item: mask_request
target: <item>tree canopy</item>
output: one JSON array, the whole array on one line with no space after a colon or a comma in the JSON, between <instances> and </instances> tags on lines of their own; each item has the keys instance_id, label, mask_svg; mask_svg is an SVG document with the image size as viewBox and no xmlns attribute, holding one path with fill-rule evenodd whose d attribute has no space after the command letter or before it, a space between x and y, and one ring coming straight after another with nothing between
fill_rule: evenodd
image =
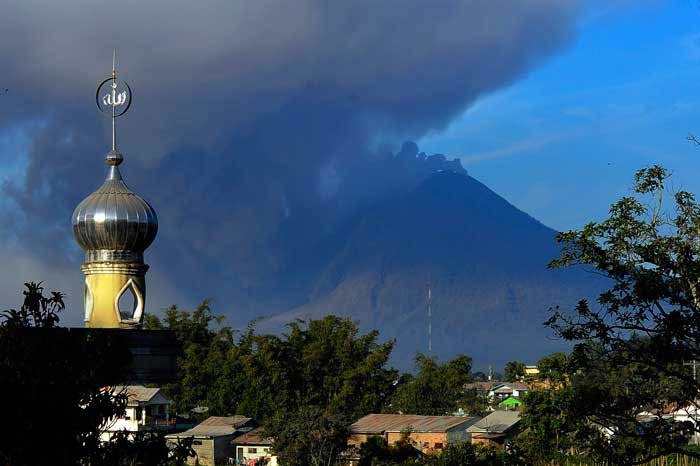
<instances>
[{"instance_id":1,"label":"tree canopy","mask_svg":"<svg viewBox=\"0 0 700 466\"><path fill-rule=\"evenodd\" d=\"M372 412L380 412L393 391L398 372L386 367L394 342L378 343L378 332L360 333L357 325L349 319L332 316L306 322L300 320L290 323L284 335L258 334L252 325L240 333L221 325L222 320L212 314L209 302L205 301L192 312L182 311L175 307L168 309L163 320L151 317L147 323L149 328L167 328L175 331L182 344L183 350L179 357L179 380L167 389L175 398L178 410L187 411L197 406L207 406L211 415L243 414L262 421L268 434L275 439L275 449L281 461L291 466L298 464L326 464L335 460L345 446L348 425L359 417Z\"/></svg>"},{"instance_id":2,"label":"tree canopy","mask_svg":"<svg viewBox=\"0 0 700 466\"><path fill-rule=\"evenodd\" d=\"M505 364L504 370L504 378L506 382L512 382L519 381L525 374L525 364L519 361L510 361Z\"/></svg>"},{"instance_id":3,"label":"tree canopy","mask_svg":"<svg viewBox=\"0 0 700 466\"><path fill-rule=\"evenodd\" d=\"M634 195L624 197L611 206L609 218L601 222L590 222L582 230L559 233L558 239L562 245L562 256L551 263L552 267L583 266L605 277L610 286L592 303L582 299L570 313L556 308L547 324L561 337L578 343L574 355L575 376L572 380L574 406L584 425L598 427L589 431L589 447L617 464L627 464L676 451L684 451L690 426L669 420L667 413L677 409L695 409L700 386L687 363L700 360L700 207L692 194L684 191L668 193L669 172L662 167L654 166L637 171L635 178Z\"/></svg>"},{"instance_id":4,"label":"tree canopy","mask_svg":"<svg viewBox=\"0 0 700 466\"><path fill-rule=\"evenodd\" d=\"M460 403L463 399L464 384L471 381L471 358L465 355L459 355L451 361L441 364L434 358L419 353L415 358L417 372L415 376L411 375L403 375L387 409L392 412L425 415L443 415L452 413L461 407Z\"/></svg>"},{"instance_id":5,"label":"tree canopy","mask_svg":"<svg viewBox=\"0 0 700 466\"><path fill-rule=\"evenodd\" d=\"M564 352L556 352L543 357L537 362L538 373L539 371L538 377L540 380L549 381L553 383L561 383L570 371L570 363L569 358Z\"/></svg>"}]
</instances>

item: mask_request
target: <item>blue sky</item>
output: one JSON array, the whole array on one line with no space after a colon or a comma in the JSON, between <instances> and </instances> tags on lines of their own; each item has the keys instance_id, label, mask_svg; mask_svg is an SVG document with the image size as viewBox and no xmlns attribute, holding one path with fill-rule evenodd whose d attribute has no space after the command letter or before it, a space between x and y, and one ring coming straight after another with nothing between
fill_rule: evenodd
<instances>
[{"instance_id":1,"label":"blue sky","mask_svg":"<svg viewBox=\"0 0 700 466\"><path fill-rule=\"evenodd\" d=\"M578 228L590 220L603 218L611 202L628 193L635 169L658 162L674 172L674 187L697 193L700 189L700 151L685 139L689 132L700 132L700 3L679 0L666 2L644 2L637 6L626 5L606 12L594 11L579 23L579 34L574 43L541 67L533 69L526 78L505 89L482 98L444 131L424 138L419 144L427 153L440 152L459 158L470 173L517 206L551 227L558 229Z\"/></svg>"}]
</instances>

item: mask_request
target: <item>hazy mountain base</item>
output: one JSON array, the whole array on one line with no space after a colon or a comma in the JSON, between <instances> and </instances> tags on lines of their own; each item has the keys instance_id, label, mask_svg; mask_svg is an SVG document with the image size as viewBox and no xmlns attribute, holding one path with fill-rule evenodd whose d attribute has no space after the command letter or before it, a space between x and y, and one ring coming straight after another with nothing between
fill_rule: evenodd
<instances>
[{"instance_id":1,"label":"hazy mountain base","mask_svg":"<svg viewBox=\"0 0 700 466\"><path fill-rule=\"evenodd\" d=\"M476 367L483 368L491 364L499 369L509 359L535 361L545 354L565 348L565 343L555 339L542 324L548 317L550 306L571 307L578 299L594 297L603 284L600 278L583 270L552 271L547 269L548 262L558 256L559 250L554 238L555 232L516 208L482 184L465 174L443 171L432 176L412 191L363 212L342 228L323 247L332 254L312 279L313 286L307 302L259 323L263 330L275 330L294 318L316 318L329 313L349 316L358 321L363 329L379 329L383 338L398 338L392 361L401 368L409 368L416 351L428 352L427 283L431 285L433 296L433 354L446 359L463 352L474 357Z\"/></svg>"}]
</instances>

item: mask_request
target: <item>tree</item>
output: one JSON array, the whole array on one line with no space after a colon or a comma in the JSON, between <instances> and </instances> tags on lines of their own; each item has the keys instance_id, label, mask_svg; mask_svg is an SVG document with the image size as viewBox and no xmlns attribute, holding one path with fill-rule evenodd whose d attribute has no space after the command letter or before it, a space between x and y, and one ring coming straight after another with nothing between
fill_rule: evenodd
<instances>
[{"instance_id":1,"label":"tree","mask_svg":"<svg viewBox=\"0 0 700 466\"><path fill-rule=\"evenodd\" d=\"M401 438L392 445L388 444L385 438L378 436L371 436L360 446L359 451L360 458L358 466L387 466L414 462L422 456L421 452L412 446L409 440L410 430L402 433Z\"/></svg>"},{"instance_id":2,"label":"tree","mask_svg":"<svg viewBox=\"0 0 700 466\"><path fill-rule=\"evenodd\" d=\"M504 368L504 377L506 382L512 382L519 381L525 374L525 364L521 362L517 361L509 361Z\"/></svg>"},{"instance_id":3,"label":"tree","mask_svg":"<svg viewBox=\"0 0 700 466\"><path fill-rule=\"evenodd\" d=\"M585 425L581 425L579 419L576 415L577 407L572 387L568 386L532 391L526 395L524 401L524 409L521 415L521 422L522 428L525 432L518 437L516 441L519 453L533 466L563 463L565 457L579 446L577 435Z\"/></svg>"},{"instance_id":4,"label":"tree","mask_svg":"<svg viewBox=\"0 0 700 466\"><path fill-rule=\"evenodd\" d=\"M537 367L539 372L538 379L556 384L563 382L569 371L569 358L565 353L559 352L555 352L540 359L537 363Z\"/></svg>"},{"instance_id":5,"label":"tree","mask_svg":"<svg viewBox=\"0 0 700 466\"><path fill-rule=\"evenodd\" d=\"M284 380L286 391L281 405L276 407L275 414L266 424L265 432L274 439L273 448L280 456L280 461L291 466L310 464L318 465L335 463L347 444L348 426L358 418L372 412L378 412L393 392L393 383L398 377L397 371L385 368L395 341L377 344L378 332L374 331L359 336L359 328L350 319L331 316L317 320L292 322L289 326L290 331L281 339L266 337L280 357L276 361L280 381ZM298 428L306 428L307 434L299 432Z\"/></svg>"},{"instance_id":6,"label":"tree","mask_svg":"<svg viewBox=\"0 0 700 466\"><path fill-rule=\"evenodd\" d=\"M235 385L226 383L226 376L231 370L230 363L237 360L236 355L228 353L236 349L234 339L235 331L229 327L222 326L223 317L214 315L211 309L209 300L205 300L192 311L181 310L175 305L168 308L162 321L156 316L148 315L144 323L145 329L167 329L174 332L181 348L178 358L178 373L176 382L163 386L175 402L175 409L180 412L187 412L191 409L200 406L208 406L210 414L217 415L235 414L236 401L239 395ZM240 366L232 369L240 371Z\"/></svg>"},{"instance_id":7,"label":"tree","mask_svg":"<svg viewBox=\"0 0 700 466\"><path fill-rule=\"evenodd\" d=\"M24 301L19 311L15 309L10 309L2 312L0 315L3 319L1 326L8 328L52 328L56 327L59 321L58 314L66 308L63 300L64 296L61 292L51 292L50 296L44 296L42 283L29 282L24 284L26 289L23 291Z\"/></svg>"},{"instance_id":8,"label":"tree","mask_svg":"<svg viewBox=\"0 0 700 466\"><path fill-rule=\"evenodd\" d=\"M369 438L360 448L360 457L359 466L398 466L402 465L409 466L504 466L521 464L517 456L499 452L492 448L486 448L480 445L474 445L469 442L459 442L448 444L443 450L424 455L412 446L408 440L409 432L404 432L400 440L393 445L388 445L385 439L377 436Z\"/></svg>"},{"instance_id":9,"label":"tree","mask_svg":"<svg viewBox=\"0 0 700 466\"><path fill-rule=\"evenodd\" d=\"M427 356L419 353L415 359L417 371L416 376L405 375L401 378L388 410L392 412L425 415L443 415L451 413L458 409L463 398L464 384L471 380L471 357L460 355L444 364L439 364L436 358Z\"/></svg>"},{"instance_id":10,"label":"tree","mask_svg":"<svg viewBox=\"0 0 700 466\"><path fill-rule=\"evenodd\" d=\"M131 354L117 332L94 335L81 329L58 328L59 314L65 307L62 293L54 292L45 297L42 283L25 283L24 303L19 310L13 309L0 312L0 375L2 399L9 401L4 406L4 414L13 424L0 438L0 464L8 465L81 464L85 465L110 464L141 464L132 461L134 449L116 445L101 445L100 435L107 420L124 413L127 400L125 392L114 388L127 380ZM149 447L146 464L183 464L186 458L179 449L174 455L166 448L164 438L143 439ZM37 433L45 429L48 422L61 425L36 441Z\"/></svg>"},{"instance_id":11,"label":"tree","mask_svg":"<svg viewBox=\"0 0 700 466\"><path fill-rule=\"evenodd\" d=\"M193 457L197 454L192 448L193 439L180 439L175 446L170 447L166 441L164 432L141 432L131 433L122 431L113 434L109 442L101 444L90 456L89 460L83 463L98 466L148 466L152 465L169 466L186 466L188 457Z\"/></svg>"},{"instance_id":12,"label":"tree","mask_svg":"<svg viewBox=\"0 0 700 466\"><path fill-rule=\"evenodd\" d=\"M274 436L273 449L278 457L281 464L292 466L332 466L338 464L341 453L346 449L349 435L347 420L343 415L333 414L316 406L304 406L292 412L284 411L279 413L272 427L265 427L267 433Z\"/></svg>"},{"instance_id":13,"label":"tree","mask_svg":"<svg viewBox=\"0 0 700 466\"><path fill-rule=\"evenodd\" d=\"M306 322L299 320L289 324L287 333L280 336L256 333L253 323L242 333L221 325L223 319L214 315L206 300L194 312L183 311L173 307L168 310L164 319L151 318L147 324L149 328L167 328L175 331L184 349L178 359L178 381L167 388L180 410L185 411L198 406L207 406L211 415L242 414L260 420L265 427L266 434L274 439L273 448L286 464L325 464L336 459L341 450L339 445L347 440L347 427L358 418L372 412L379 412L392 394L399 373L386 367L395 341L379 343L377 331L360 334L358 326L349 319L332 316ZM451 374L457 374L462 368L454 366Z\"/></svg>"},{"instance_id":14,"label":"tree","mask_svg":"<svg viewBox=\"0 0 700 466\"><path fill-rule=\"evenodd\" d=\"M489 406L489 399L487 393L478 391L474 388L469 389L465 389L462 394L461 398L458 402L459 408L461 408L465 415L483 417L487 415Z\"/></svg>"},{"instance_id":15,"label":"tree","mask_svg":"<svg viewBox=\"0 0 700 466\"><path fill-rule=\"evenodd\" d=\"M582 230L559 233L558 240L562 246L562 255L550 264L553 268L583 266L603 276L610 287L599 295L595 304L581 299L571 314L555 309L547 324L562 338L579 343L576 352L579 375L573 382L577 404L583 417L589 424L607 428L611 435L590 442L591 447L622 465L672 452L683 451L687 441L688 427L665 419L663 415L670 408L696 408L699 385L686 363L700 360L700 208L691 192L679 191L672 194L673 202L669 210L666 203L668 172L662 167L654 166L637 171L633 196L624 197L611 206L607 220L587 224Z\"/></svg>"},{"instance_id":16,"label":"tree","mask_svg":"<svg viewBox=\"0 0 700 466\"><path fill-rule=\"evenodd\" d=\"M468 442L462 442L447 446L443 451L437 454L430 455L426 455L414 463L415 466L504 466L519 464L517 456L512 456L506 453L499 452L492 448L485 448L479 445L474 445Z\"/></svg>"}]
</instances>

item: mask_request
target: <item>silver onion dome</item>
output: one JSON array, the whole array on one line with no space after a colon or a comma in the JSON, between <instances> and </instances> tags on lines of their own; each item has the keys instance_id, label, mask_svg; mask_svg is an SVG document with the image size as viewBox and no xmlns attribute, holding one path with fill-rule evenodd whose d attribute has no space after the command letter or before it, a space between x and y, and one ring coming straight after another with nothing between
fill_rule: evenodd
<instances>
[{"instance_id":1,"label":"silver onion dome","mask_svg":"<svg viewBox=\"0 0 700 466\"><path fill-rule=\"evenodd\" d=\"M96 191L84 199L75 209L72 216L72 227L74 236L79 245L86 251L86 262L101 261L143 261L143 251L155 240L158 228L155 210L145 200L129 189L122 179L118 166L124 158L118 151L112 149L106 159L109 169L109 173L103 185Z\"/></svg>"}]
</instances>

